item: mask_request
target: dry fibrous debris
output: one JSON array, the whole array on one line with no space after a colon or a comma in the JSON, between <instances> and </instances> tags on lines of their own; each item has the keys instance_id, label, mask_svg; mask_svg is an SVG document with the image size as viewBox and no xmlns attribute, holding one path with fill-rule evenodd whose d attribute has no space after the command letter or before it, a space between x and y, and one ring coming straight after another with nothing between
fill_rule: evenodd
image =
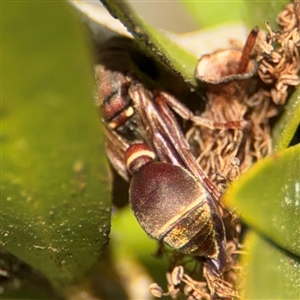
<instances>
[{"instance_id":1,"label":"dry fibrous debris","mask_svg":"<svg viewBox=\"0 0 300 300\"><path fill-rule=\"evenodd\" d=\"M299 52L300 43L298 19L295 13L294 5L291 2L278 16L277 21L282 30L274 32L267 22L266 25L269 32L266 40L260 43L261 52L258 58L259 65L258 72L260 79L265 83L272 86L270 90L271 97L274 104L279 105L285 104L288 94L288 88L291 86L295 86L300 83L298 74L300 69ZM275 47L276 44L280 46Z\"/></svg>"},{"instance_id":2,"label":"dry fibrous debris","mask_svg":"<svg viewBox=\"0 0 300 300\"><path fill-rule=\"evenodd\" d=\"M196 257L187 256L166 248L162 245L161 253L165 254L169 262L169 270L166 274L167 287L166 291L156 283L153 283L148 287L153 296L159 298L167 296L173 299L200 300L225 299L240 299L239 294L236 288L236 284L240 275L241 275L240 268L234 258L233 261L233 263L227 271L223 274L222 278L217 276L202 260ZM236 243L232 241L228 241L228 254L234 257L237 247Z\"/></svg>"},{"instance_id":3,"label":"dry fibrous debris","mask_svg":"<svg viewBox=\"0 0 300 300\"><path fill-rule=\"evenodd\" d=\"M201 113L201 118L211 120L217 124L228 125L212 128L194 123L185 135L192 151L201 167L213 182L219 187L221 192L227 185L245 171L256 161L272 153L271 132L271 120L279 116L291 93L300 82L299 77L300 64L299 9L294 3L289 3L276 19L280 29L275 31L266 22L267 34L255 30L248 36L256 41L255 45L250 46L251 55L247 65L241 66L245 49L231 49L221 50L201 57L196 69L196 75L206 89L207 100L204 112ZM155 283L150 286L150 290L155 297L169 296L173 299L186 299L191 300L212 299L212 294L218 295L219 299L235 299L240 298L234 288L242 273L237 263L233 263L231 268L224 276L225 280L216 278L203 264L203 279L195 279L195 273L179 261L176 266L172 266L167 274L168 289L165 293L162 288ZM227 229L231 227L235 234L227 241L228 251L234 257L241 250L238 241L240 225L231 215L228 221L224 221Z\"/></svg>"},{"instance_id":4,"label":"dry fibrous debris","mask_svg":"<svg viewBox=\"0 0 300 300\"><path fill-rule=\"evenodd\" d=\"M281 29L275 32L267 22L268 35L259 34L256 45L251 57L249 69L242 73L233 74L229 60L239 60L241 55L241 49L227 49L227 66L224 60L218 59L219 55L223 58L225 51L221 50L199 60L199 64L205 59L210 60L215 68L223 68L217 82L206 81L205 76L211 77L210 69L206 70L207 74L203 74L200 79L207 86L207 101L205 109L200 116L218 122L229 122L233 120L246 121L244 128L211 129L201 126L194 126L187 132L186 136L199 163L204 170L215 183L229 182L235 179L238 175L246 170L257 160L270 154L272 150L271 137L271 127L270 120L280 114L290 94L295 86L299 84L299 71L300 67L299 54L300 49L299 22L293 3L289 3L276 19Z\"/></svg>"},{"instance_id":5,"label":"dry fibrous debris","mask_svg":"<svg viewBox=\"0 0 300 300\"><path fill-rule=\"evenodd\" d=\"M218 289L218 291L214 291L213 293L219 295L224 295L224 298L231 299L235 298L239 298L237 293L234 288L232 284L227 281L220 279L219 278L217 283L215 276L212 276L213 281L209 282L211 283L210 290L207 285L208 285L207 281L210 277L209 270L204 267L204 270L203 270L206 281L200 281L193 278L193 274L189 275L184 267L180 265L175 267L172 271L166 274L168 285L168 291L164 292L162 288L156 283L151 284L149 288L151 292L155 297L160 298L163 296L169 296L173 299L202 300L200 299L207 300L213 299L211 295L213 289Z\"/></svg>"}]
</instances>

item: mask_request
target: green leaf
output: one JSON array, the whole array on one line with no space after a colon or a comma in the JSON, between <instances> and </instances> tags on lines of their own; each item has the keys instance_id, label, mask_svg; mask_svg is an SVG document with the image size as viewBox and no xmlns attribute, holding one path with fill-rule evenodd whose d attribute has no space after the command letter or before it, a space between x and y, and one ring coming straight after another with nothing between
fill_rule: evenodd
<instances>
[{"instance_id":1,"label":"green leaf","mask_svg":"<svg viewBox=\"0 0 300 300\"><path fill-rule=\"evenodd\" d=\"M280 299L284 300L289 299L299 299L300 291L300 286L299 282L300 276L300 258L293 255L277 247L253 231L249 231L246 236L246 243L245 248L246 254L241 256L242 276L244 279L241 284L241 292L244 299Z\"/></svg>"},{"instance_id":2,"label":"green leaf","mask_svg":"<svg viewBox=\"0 0 300 300\"><path fill-rule=\"evenodd\" d=\"M1 245L6 249L41 272L58 288L84 276L98 257L101 250L107 242L110 225L109 185L106 173L106 166L102 135L98 115L93 102L93 72L91 54L86 44L85 34L69 5L63 2L10 2L2 2L2 84L3 90L2 139Z\"/></svg>"},{"instance_id":3,"label":"green leaf","mask_svg":"<svg viewBox=\"0 0 300 300\"><path fill-rule=\"evenodd\" d=\"M157 241L149 237L146 233L141 227L134 216L132 211L129 206L117 212L112 221L112 225L114 229L112 233L111 238L119 241L120 245L116 250L118 253L121 247L122 250L121 252L140 253L146 253L153 254L157 251L158 245Z\"/></svg>"},{"instance_id":4,"label":"green leaf","mask_svg":"<svg viewBox=\"0 0 300 300\"><path fill-rule=\"evenodd\" d=\"M288 104L284 107L284 112L280 119L275 125L273 129L272 136L273 146L274 152L276 152L284 149L288 146L292 139L299 125L300 115L300 87L299 85L293 94L288 101Z\"/></svg>"},{"instance_id":5,"label":"green leaf","mask_svg":"<svg viewBox=\"0 0 300 300\"><path fill-rule=\"evenodd\" d=\"M211 26L226 22L232 22L239 21L239 22L243 21L242 9L244 6L244 1L240 0L241 1L223 1L225 2L219 1L191 1L181 0L180 2L185 6L187 10L191 13L198 22L201 27Z\"/></svg>"},{"instance_id":6,"label":"green leaf","mask_svg":"<svg viewBox=\"0 0 300 300\"><path fill-rule=\"evenodd\" d=\"M196 83L194 76L193 77L195 67L197 62L197 58L181 48L176 44L144 22L124 0L119 1L111 0L100 0L114 17L119 19L127 28L132 33L136 40L144 51L166 66L167 68L172 70L181 78L186 82L195 85Z\"/></svg>"},{"instance_id":7,"label":"green leaf","mask_svg":"<svg viewBox=\"0 0 300 300\"><path fill-rule=\"evenodd\" d=\"M164 286L166 283L165 274L168 267L168 260L164 257L159 257L156 255L158 250L159 242L149 237L139 224L134 216L132 211L129 206L128 207L117 212L112 221L112 226L113 230L111 236L111 244L115 246L113 249L114 257L119 261L132 260L134 258L143 266L147 268L153 279L150 283L155 282Z\"/></svg>"},{"instance_id":8,"label":"green leaf","mask_svg":"<svg viewBox=\"0 0 300 300\"><path fill-rule=\"evenodd\" d=\"M277 29L278 25L277 26L276 19L277 15L285 6L290 1L284 0L278 1L270 0L258 1L244 0L244 11L243 13L245 22L249 28L252 28L259 25L260 29L265 29L265 22L268 21L272 28Z\"/></svg>"},{"instance_id":9,"label":"green leaf","mask_svg":"<svg viewBox=\"0 0 300 300\"><path fill-rule=\"evenodd\" d=\"M227 205L235 209L239 212L241 217L246 223L260 232L285 249L296 255L300 256L300 241L299 237L300 227L300 184L299 180L300 176L300 143L298 145L284 150L262 160L256 163L246 174L242 175L240 179L232 184L232 185L224 195L224 200Z\"/></svg>"},{"instance_id":10,"label":"green leaf","mask_svg":"<svg viewBox=\"0 0 300 300\"><path fill-rule=\"evenodd\" d=\"M211 26L226 22L245 22L250 29L258 25L261 29L265 29L265 21L268 21L272 27L277 28L277 25L275 21L277 15L289 1L276 1L272 0L260 1L240 0L236 1L218 1L214 2L210 1L191 1L181 0L181 2L190 12L198 22L201 27Z\"/></svg>"}]
</instances>

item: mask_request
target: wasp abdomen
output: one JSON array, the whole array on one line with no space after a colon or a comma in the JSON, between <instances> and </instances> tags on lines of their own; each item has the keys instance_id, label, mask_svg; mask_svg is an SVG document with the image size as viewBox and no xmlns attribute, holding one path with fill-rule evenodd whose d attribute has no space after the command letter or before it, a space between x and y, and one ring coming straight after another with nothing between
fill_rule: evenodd
<instances>
[{"instance_id":1,"label":"wasp abdomen","mask_svg":"<svg viewBox=\"0 0 300 300\"><path fill-rule=\"evenodd\" d=\"M214 228L211 216L212 213L207 200L208 194L205 189L188 171L181 167L167 163L157 162L153 162L153 154L149 148L145 145L135 144L128 149L126 157L127 166L132 175L130 186L129 200L133 211L138 221L142 227L148 234L154 238L165 242L175 249L184 253L189 254L209 257L212 258L217 257L219 251L216 241Z\"/></svg>"},{"instance_id":2,"label":"wasp abdomen","mask_svg":"<svg viewBox=\"0 0 300 300\"><path fill-rule=\"evenodd\" d=\"M194 209L188 212L188 214L179 219L170 232L166 233L164 237L163 236L163 241L184 253L192 255L211 257L212 258L217 256L218 252L218 248L217 248L215 231L212 223L211 216L211 212L209 207L207 203L198 206Z\"/></svg>"}]
</instances>

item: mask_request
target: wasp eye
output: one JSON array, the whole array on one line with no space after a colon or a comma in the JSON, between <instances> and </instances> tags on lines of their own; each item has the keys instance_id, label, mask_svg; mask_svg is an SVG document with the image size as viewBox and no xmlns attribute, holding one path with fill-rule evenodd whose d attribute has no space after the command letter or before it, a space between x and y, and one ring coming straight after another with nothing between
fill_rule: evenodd
<instances>
[{"instance_id":1,"label":"wasp eye","mask_svg":"<svg viewBox=\"0 0 300 300\"><path fill-rule=\"evenodd\" d=\"M143 144L132 144L127 150L125 155L125 159L127 168L132 175L136 172L143 166L149 162L154 160L155 159L155 155L154 153L147 145Z\"/></svg>"}]
</instances>

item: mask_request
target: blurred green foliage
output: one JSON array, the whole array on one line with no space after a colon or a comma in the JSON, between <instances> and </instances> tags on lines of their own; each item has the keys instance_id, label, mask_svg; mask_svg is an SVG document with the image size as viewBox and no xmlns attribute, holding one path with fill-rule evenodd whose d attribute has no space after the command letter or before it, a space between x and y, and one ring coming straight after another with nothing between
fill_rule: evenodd
<instances>
[{"instance_id":1,"label":"blurred green foliage","mask_svg":"<svg viewBox=\"0 0 300 300\"><path fill-rule=\"evenodd\" d=\"M1 214L1 246L41 272L59 289L73 281L82 278L95 262L108 240L110 225L110 194L103 142L103 135L100 129L99 118L93 102L93 67L91 52L87 45L86 34L69 5L63 2L9 2L2 3L2 145Z\"/></svg>"}]
</instances>

